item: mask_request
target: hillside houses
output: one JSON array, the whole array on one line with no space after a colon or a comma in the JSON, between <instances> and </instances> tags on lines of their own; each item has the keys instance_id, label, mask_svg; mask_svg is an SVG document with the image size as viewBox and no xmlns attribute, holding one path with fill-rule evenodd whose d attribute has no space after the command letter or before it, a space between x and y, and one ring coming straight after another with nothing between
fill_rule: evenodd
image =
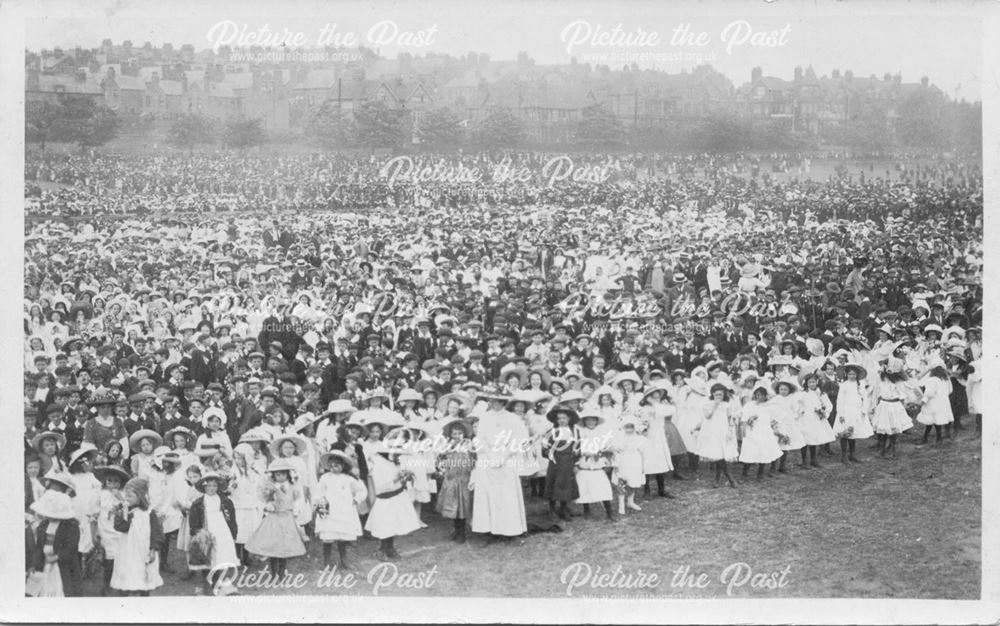
<instances>
[{"instance_id":1,"label":"hillside houses","mask_svg":"<svg viewBox=\"0 0 1000 626\"><path fill-rule=\"evenodd\" d=\"M874 106L884 113L888 126L895 124L901 102L919 89L939 91L926 80L904 83L900 74L856 78L850 70L819 77L811 67L796 68L791 78L766 75L758 66L740 86L707 65L671 74L629 66L620 69L576 63L540 65L523 53L513 60L493 60L485 54L411 56L403 53L392 59L381 58L375 51L360 48L327 63L233 61L226 51L196 51L191 45L157 47L105 40L100 48L26 52L26 99L28 103L82 96L105 104L122 115L167 120L182 114L196 113L222 122L256 119L269 131L306 130L312 115L326 103L349 115L365 102L380 102L405 114L411 128L418 129L425 112L436 107L450 107L468 128L500 109L507 109L520 119L530 140L555 144L570 141L584 108L598 104L610 110L625 128L637 131L685 123L720 114L733 114L764 124L779 124L797 132L814 135L829 127L841 125Z\"/></svg>"}]
</instances>

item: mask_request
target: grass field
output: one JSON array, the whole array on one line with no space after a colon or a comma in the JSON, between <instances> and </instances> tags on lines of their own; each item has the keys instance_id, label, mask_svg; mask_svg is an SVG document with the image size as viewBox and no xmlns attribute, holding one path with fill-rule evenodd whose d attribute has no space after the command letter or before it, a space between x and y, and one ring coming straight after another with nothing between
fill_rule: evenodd
<instances>
[{"instance_id":1,"label":"grass field","mask_svg":"<svg viewBox=\"0 0 1000 626\"><path fill-rule=\"evenodd\" d=\"M612 587L594 588L584 580L585 566L571 572L580 583L573 591L573 597L740 597L977 599L980 595L981 495L980 442L964 431L954 443L916 448L917 432L902 435L897 460L877 459L867 445L858 450L865 463L842 466L838 457L822 457L823 469L792 469L791 474L756 482L753 477L740 481L737 488L712 488L709 467L702 467L700 480L668 482L677 500L654 498L639 502L644 510L610 523L595 513L593 519L574 518L561 533L534 533L505 544L488 544L478 535L462 546L449 541L450 523L425 510L423 517L431 526L396 541L403 558L392 567L379 568L372 554L378 542L361 540L351 547L356 579L351 588L336 584L317 585L322 563L320 544L311 541L308 556L289 561L289 572L302 575L300 589L241 588L242 595L372 595L378 582L378 595L501 597L566 597L568 584L559 579L573 563L586 563L591 571L590 582L620 566L619 579L603 578ZM197 583L169 573L155 595L193 595ZM529 522L544 520L545 501L527 498ZM702 573L702 587L678 586L673 574L684 566L695 584ZM628 574L632 584L647 583L642 589L616 586ZM182 568L182 554L172 551L172 566ZM661 577L654 586L649 574ZM720 578L731 565L727 581Z\"/></svg>"}]
</instances>

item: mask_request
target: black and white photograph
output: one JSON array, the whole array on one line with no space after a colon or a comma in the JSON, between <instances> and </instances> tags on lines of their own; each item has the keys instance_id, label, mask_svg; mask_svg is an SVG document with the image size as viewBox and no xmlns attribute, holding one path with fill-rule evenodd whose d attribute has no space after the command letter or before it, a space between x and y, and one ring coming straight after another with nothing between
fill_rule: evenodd
<instances>
[{"instance_id":1,"label":"black and white photograph","mask_svg":"<svg viewBox=\"0 0 1000 626\"><path fill-rule=\"evenodd\" d=\"M88 620L106 607L109 621L248 620L565 622L772 621L794 606L798 621L820 623L997 622L996 523L982 496L995 492L998 435L988 382L997 353L989 347L987 190L996 201L998 71L991 53L1000 4L985 2L534 3L502 2L41 3L6 6L4 144L7 317L5 586L20 619Z\"/></svg>"}]
</instances>

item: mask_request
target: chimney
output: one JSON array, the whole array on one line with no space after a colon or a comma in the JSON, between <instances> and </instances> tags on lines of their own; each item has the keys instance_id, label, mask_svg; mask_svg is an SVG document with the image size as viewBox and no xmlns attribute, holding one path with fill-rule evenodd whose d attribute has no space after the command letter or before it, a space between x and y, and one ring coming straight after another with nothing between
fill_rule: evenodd
<instances>
[{"instance_id":1,"label":"chimney","mask_svg":"<svg viewBox=\"0 0 1000 626\"><path fill-rule=\"evenodd\" d=\"M836 80L841 78L839 69L833 69L831 74L832 78Z\"/></svg>"},{"instance_id":2,"label":"chimney","mask_svg":"<svg viewBox=\"0 0 1000 626\"><path fill-rule=\"evenodd\" d=\"M853 71L851 70L846 70L844 75L845 79L848 83L851 83L853 79Z\"/></svg>"},{"instance_id":3,"label":"chimney","mask_svg":"<svg viewBox=\"0 0 1000 626\"><path fill-rule=\"evenodd\" d=\"M756 82L761 79L762 75L762 71L761 67L757 66L752 69L751 78L751 82Z\"/></svg>"},{"instance_id":4,"label":"chimney","mask_svg":"<svg viewBox=\"0 0 1000 626\"><path fill-rule=\"evenodd\" d=\"M929 86L929 80L927 76L923 76L921 79L921 86L925 88Z\"/></svg>"},{"instance_id":5,"label":"chimney","mask_svg":"<svg viewBox=\"0 0 1000 626\"><path fill-rule=\"evenodd\" d=\"M794 80L797 82L802 80L803 70L801 66L797 66L794 70Z\"/></svg>"}]
</instances>

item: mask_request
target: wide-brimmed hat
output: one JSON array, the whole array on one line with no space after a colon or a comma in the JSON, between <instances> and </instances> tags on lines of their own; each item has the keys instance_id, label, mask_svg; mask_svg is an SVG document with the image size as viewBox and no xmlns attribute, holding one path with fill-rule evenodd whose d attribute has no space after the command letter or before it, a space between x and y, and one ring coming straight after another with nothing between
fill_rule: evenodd
<instances>
[{"instance_id":1,"label":"wide-brimmed hat","mask_svg":"<svg viewBox=\"0 0 1000 626\"><path fill-rule=\"evenodd\" d=\"M31 446L41 454L41 443L46 439L54 439L57 443L58 450L63 450L66 444L66 437L60 433L52 431L45 431L34 436L31 440Z\"/></svg>"},{"instance_id":2,"label":"wide-brimmed hat","mask_svg":"<svg viewBox=\"0 0 1000 626\"><path fill-rule=\"evenodd\" d=\"M106 465L98 466L93 469L93 473L98 480L103 483L108 476L114 475L120 478L122 486L129 480L130 474L122 465L113 464L111 465Z\"/></svg>"},{"instance_id":3,"label":"wide-brimmed hat","mask_svg":"<svg viewBox=\"0 0 1000 626\"><path fill-rule=\"evenodd\" d=\"M756 395L757 391L762 390L766 393L767 398L770 398L772 396L773 392L771 388L766 381L761 380L754 386L750 396Z\"/></svg>"},{"instance_id":4,"label":"wide-brimmed hat","mask_svg":"<svg viewBox=\"0 0 1000 626\"><path fill-rule=\"evenodd\" d=\"M88 398L87 404L92 407L95 407L103 405L115 405L118 401L114 396L105 393L103 394L97 394Z\"/></svg>"},{"instance_id":5,"label":"wide-brimmed hat","mask_svg":"<svg viewBox=\"0 0 1000 626\"><path fill-rule=\"evenodd\" d=\"M169 442L173 439L175 435L180 434L187 436L187 443L190 445L196 438L194 432L185 426L177 425L164 433L164 440Z\"/></svg>"},{"instance_id":6,"label":"wide-brimmed hat","mask_svg":"<svg viewBox=\"0 0 1000 626\"><path fill-rule=\"evenodd\" d=\"M292 427L297 433L323 419L324 415L320 414L318 415L311 412L305 412L299 415L298 415Z\"/></svg>"},{"instance_id":7,"label":"wide-brimmed hat","mask_svg":"<svg viewBox=\"0 0 1000 626\"><path fill-rule=\"evenodd\" d=\"M344 399L338 399L330 402L327 407L324 415L328 415L338 413L352 413L357 412L358 408L354 407L350 400Z\"/></svg>"},{"instance_id":8,"label":"wide-brimmed hat","mask_svg":"<svg viewBox=\"0 0 1000 626\"><path fill-rule=\"evenodd\" d=\"M75 463L86 456L95 456L98 452L96 446L89 442L85 442L81 444L80 448L73 452L67 464L67 468L71 468Z\"/></svg>"},{"instance_id":9,"label":"wide-brimmed hat","mask_svg":"<svg viewBox=\"0 0 1000 626\"><path fill-rule=\"evenodd\" d=\"M51 470L41 478L42 484L47 487L50 482L54 482L62 485L72 492L75 492L75 481L69 473L53 470Z\"/></svg>"},{"instance_id":10,"label":"wide-brimmed hat","mask_svg":"<svg viewBox=\"0 0 1000 626\"><path fill-rule=\"evenodd\" d=\"M408 401L417 402L423 402L423 395L411 388L402 389L396 399L397 404Z\"/></svg>"},{"instance_id":11,"label":"wide-brimmed hat","mask_svg":"<svg viewBox=\"0 0 1000 626\"><path fill-rule=\"evenodd\" d=\"M381 387L376 387L367 392L363 392L361 402L366 403L375 398L380 398L387 402L391 399L387 391Z\"/></svg>"},{"instance_id":12,"label":"wide-brimmed hat","mask_svg":"<svg viewBox=\"0 0 1000 626\"><path fill-rule=\"evenodd\" d=\"M196 446L193 451L196 456L203 457L211 457L220 452L225 451L221 444L205 440L201 440Z\"/></svg>"},{"instance_id":13,"label":"wide-brimmed hat","mask_svg":"<svg viewBox=\"0 0 1000 626\"><path fill-rule=\"evenodd\" d=\"M775 380L772 384L772 388L775 394L778 394L780 385L788 385L793 393L797 392L800 388L798 383L795 379L789 378L780 378L782 379Z\"/></svg>"},{"instance_id":14,"label":"wide-brimmed hat","mask_svg":"<svg viewBox=\"0 0 1000 626\"><path fill-rule=\"evenodd\" d=\"M344 424L345 428L351 427L355 427L361 430L362 437L367 437L369 431L369 427L365 424L363 418L356 415L352 415Z\"/></svg>"},{"instance_id":15,"label":"wide-brimmed hat","mask_svg":"<svg viewBox=\"0 0 1000 626\"><path fill-rule=\"evenodd\" d=\"M160 434L153 430L149 429L141 429L133 433L129 438L129 446L132 452L138 452L141 440L148 438L152 440L154 449L162 445L163 444L163 440Z\"/></svg>"},{"instance_id":16,"label":"wide-brimmed hat","mask_svg":"<svg viewBox=\"0 0 1000 626\"><path fill-rule=\"evenodd\" d=\"M267 473L272 473L280 471L286 471L292 474L296 474L297 470L294 464L293 464L286 458L280 457L282 458L277 458L270 463L265 471Z\"/></svg>"},{"instance_id":17,"label":"wide-brimmed hat","mask_svg":"<svg viewBox=\"0 0 1000 626\"><path fill-rule=\"evenodd\" d=\"M213 471L209 471L204 474L194 485L197 491L204 493L204 483L209 480L215 480L218 484L218 490L220 493L224 491L228 483L228 477Z\"/></svg>"},{"instance_id":18,"label":"wide-brimmed hat","mask_svg":"<svg viewBox=\"0 0 1000 626\"><path fill-rule=\"evenodd\" d=\"M466 393L460 392L456 392L443 395L438 400L436 409L443 413L446 411L448 404L452 401L458 402L462 407L467 415L475 405L475 401L473 397Z\"/></svg>"},{"instance_id":19,"label":"wide-brimmed hat","mask_svg":"<svg viewBox=\"0 0 1000 626\"><path fill-rule=\"evenodd\" d=\"M208 422L210 418L215 417L219 419L223 428L226 426L227 421L227 417L225 413L221 408L215 407L210 407L201 415L201 422L202 426L207 428Z\"/></svg>"},{"instance_id":20,"label":"wide-brimmed hat","mask_svg":"<svg viewBox=\"0 0 1000 626\"><path fill-rule=\"evenodd\" d=\"M320 456L320 467L327 467L334 459L341 461L345 466L345 472L350 472L355 466L354 460L344 452L337 450L333 450Z\"/></svg>"},{"instance_id":21,"label":"wide-brimmed hat","mask_svg":"<svg viewBox=\"0 0 1000 626\"><path fill-rule=\"evenodd\" d=\"M270 442L273 437L270 432L262 428L256 427L258 428L251 428L241 435L239 439L239 443L264 442Z\"/></svg>"},{"instance_id":22,"label":"wide-brimmed hat","mask_svg":"<svg viewBox=\"0 0 1000 626\"><path fill-rule=\"evenodd\" d=\"M580 378L572 387L573 389L579 391L586 385L591 385L595 390L600 387L601 387L601 383L595 379L591 378Z\"/></svg>"},{"instance_id":23,"label":"wide-brimmed hat","mask_svg":"<svg viewBox=\"0 0 1000 626\"><path fill-rule=\"evenodd\" d=\"M557 407L547 412L546 418L553 424L557 424L557 417L559 413L567 413L570 417L570 421L569 425L572 426L576 424L579 420L579 414L574 410L564 407Z\"/></svg>"},{"instance_id":24,"label":"wide-brimmed hat","mask_svg":"<svg viewBox=\"0 0 1000 626\"><path fill-rule=\"evenodd\" d=\"M579 417L581 423L588 419L597 419L597 426L603 425L607 420L601 415L595 412L591 411L583 411Z\"/></svg>"},{"instance_id":25,"label":"wide-brimmed hat","mask_svg":"<svg viewBox=\"0 0 1000 626\"><path fill-rule=\"evenodd\" d=\"M854 370L856 372L858 380L864 380L867 376L867 372L866 368L861 365L857 363L848 363L843 366L845 373L850 370Z\"/></svg>"},{"instance_id":26,"label":"wide-brimmed hat","mask_svg":"<svg viewBox=\"0 0 1000 626\"><path fill-rule=\"evenodd\" d=\"M629 370L616 375L613 380L609 381L612 385L618 386L627 381L632 381L636 389L640 388L642 384L640 377L633 371Z\"/></svg>"},{"instance_id":27,"label":"wide-brimmed hat","mask_svg":"<svg viewBox=\"0 0 1000 626\"><path fill-rule=\"evenodd\" d=\"M481 391L477 392L477 396L489 400L507 401L510 397L508 395L502 392L494 385L486 385Z\"/></svg>"},{"instance_id":28,"label":"wide-brimmed hat","mask_svg":"<svg viewBox=\"0 0 1000 626\"><path fill-rule=\"evenodd\" d=\"M70 496L65 493L48 490L40 496L38 500L31 504L31 508L34 513L42 517L59 520L66 520L73 519L76 515Z\"/></svg>"},{"instance_id":29,"label":"wide-brimmed hat","mask_svg":"<svg viewBox=\"0 0 1000 626\"><path fill-rule=\"evenodd\" d=\"M290 441L294 444L299 455L305 454L308 448L308 443L306 439L300 435L296 434L285 434L269 442L269 449L274 457L278 458L280 448L285 442Z\"/></svg>"},{"instance_id":30,"label":"wide-brimmed hat","mask_svg":"<svg viewBox=\"0 0 1000 626\"><path fill-rule=\"evenodd\" d=\"M455 428L460 428L464 431L466 439L470 439L473 434L473 424L467 420L457 419L447 422L442 426L441 433L444 437L450 439L451 435L451 431Z\"/></svg>"}]
</instances>

